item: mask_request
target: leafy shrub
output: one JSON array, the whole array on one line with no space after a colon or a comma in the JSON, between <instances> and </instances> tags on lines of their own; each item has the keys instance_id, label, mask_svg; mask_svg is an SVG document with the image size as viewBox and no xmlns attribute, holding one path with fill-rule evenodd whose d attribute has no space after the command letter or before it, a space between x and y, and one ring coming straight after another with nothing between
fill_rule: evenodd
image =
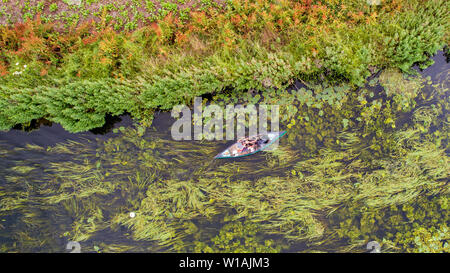
<instances>
[{"instance_id":1,"label":"leafy shrub","mask_svg":"<svg viewBox=\"0 0 450 273\"><path fill-rule=\"evenodd\" d=\"M2 96L0 103L1 107L0 114L0 119L1 129L7 129L17 124L26 123L32 120L44 117L51 121L59 123L67 130L71 132L76 132L85 131L93 128L100 127L105 123L105 114L119 115L127 111L139 116L138 109L138 104L134 98L136 90L132 85L119 84L115 81L110 80L108 81L83 81L71 83L63 87L43 87L31 89L17 89L1 88Z\"/></svg>"},{"instance_id":2,"label":"leafy shrub","mask_svg":"<svg viewBox=\"0 0 450 273\"><path fill-rule=\"evenodd\" d=\"M387 61L390 65L398 67L403 71L408 71L414 63L421 63L425 65L430 65L429 57L445 45L443 38L450 25L450 19L448 11L450 6L448 1L431 0L424 2L414 2L412 9L393 16L386 17L381 26L383 28L384 42L383 46L386 50L386 55Z\"/></svg>"},{"instance_id":3,"label":"leafy shrub","mask_svg":"<svg viewBox=\"0 0 450 273\"><path fill-rule=\"evenodd\" d=\"M170 109L178 104L186 104L191 102L193 98L223 88L223 84L211 71L204 69L195 69L189 70L187 69L164 77L160 76L154 76L151 83L144 83L142 86L142 92L139 98L146 107L151 108Z\"/></svg>"},{"instance_id":4,"label":"leafy shrub","mask_svg":"<svg viewBox=\"0 0 450 273\"><path fill-rule=\"evenodd\" d=\"M45 107L34 99L37 93L36 89L17 89L7 88L0 85L0 130L7 130L17 124L25 124L31 121L31 120L40 118L45 115Z\"/></svg>"}]
</instances>

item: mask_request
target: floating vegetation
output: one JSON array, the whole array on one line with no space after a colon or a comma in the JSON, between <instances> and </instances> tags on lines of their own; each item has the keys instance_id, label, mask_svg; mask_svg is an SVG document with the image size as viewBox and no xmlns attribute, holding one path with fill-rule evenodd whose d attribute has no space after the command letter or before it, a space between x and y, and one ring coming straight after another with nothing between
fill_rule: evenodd
<instances>
[{"instance_id":1,"label":"floating vegetation","mask_svg":"<svg viewBox=\"0 0 450 273\"><path fill-rule=\"evenodd\" d=\"M381 210L375 210L368 208L362 204L348 204L344 207L332 215L331 219L331 223L336 226L336 230L331 236L347 240L356 248L359 242L366 242L369 240L378 240L382 245L384 249L390 249L394 251L421 252L449 252L448 240L450 237L450 233L448 225L449 214L448 213L448 204L450 196L448 192L445 195L424 197L417 198L412 202L391 206Z\"/></svg>"},{"instance_id":2,"label":"floating vegetation","mask_svg":"<svg viewBox=\"0 0 450 273\"><path fill-rule=\"evenodd\" d=\"M203 252L218 253L222 252L231 253L273 253L280 252L282 247L279 245L275 245L275 241L272 239L265 239L259 232L258 225L250 222L245 222L243 223L238 221L228 224L226 224L215 237L211 238L209 242L197 241L193 252Z\"/></svg>"}]
</instances>

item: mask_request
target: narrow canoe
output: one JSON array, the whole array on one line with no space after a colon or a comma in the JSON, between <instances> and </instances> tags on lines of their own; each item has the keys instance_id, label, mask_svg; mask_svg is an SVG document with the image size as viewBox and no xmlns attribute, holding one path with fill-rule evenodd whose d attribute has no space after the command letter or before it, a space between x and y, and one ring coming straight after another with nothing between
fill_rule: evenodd
<instances>
[{"instance_id":1,"label":"narrow canoe","mask_svg":"<svg viewBox=\"0 0 450 273\"><path fill-rule=\"evenodd\" d=\"M267 136L269 141L267 143L263 144L256 150L252 152L247 152L239 154L234 155L231 151L236 150L238 149L240 144L237 142L230 146L222 152L215 156L215 158L219 159L230 158L237 158L246 156L254 154L265 149L271 145L278 139L283 136L286 132L287 131L283 131L279 132L271 132L267 133Z\"/></svg>"}]
</instances>

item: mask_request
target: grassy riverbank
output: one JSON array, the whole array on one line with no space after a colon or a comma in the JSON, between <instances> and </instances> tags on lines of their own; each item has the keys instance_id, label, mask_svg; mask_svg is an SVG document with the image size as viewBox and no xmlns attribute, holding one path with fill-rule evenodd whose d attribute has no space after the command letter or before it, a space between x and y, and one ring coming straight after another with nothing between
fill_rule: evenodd
<instances>
[{"instance_id":1,"label":"grassy riverbank","mask_svg":"<svg viewBox=\"0 0 450 273\"><path fill-rule=\"evenodd\" d=\"M117 115L127 111L144 123L151 122L153 110L170 109L176 104L192 102L193 97L205 94L220 94L231 88L237 91L283 89L295 79L311 82L320 81L345 82L352 86L362 85L366 77L382 68L397 68L407 73L414 63L429 65L429 57L448 42L449 2L440 0L420 1L382 1L382 5L370 5L363 1L265 1L226 1L219 5L205 0L190 6L189 12L180 13L180 8L160 9L158 15L142 21L133 29L117 27L110 17L116 8L98 3L96 8L103 10L86 17L80 17L73 25L61 31L60 21L53 22L46 6L26 18L33 17L33 21L0 27L0 129L7 130L18 124L27 125L31 120L43 118L58 123L71 132L85 131L103 125L105 114ZM129 8L139 10L137 4L131 0ZM83 1L82 13L89 8L88 2ZM89 23L92 18L96 23Z\"/></svg>"},{"instance_id":2,"label":"grassy riverbank","mask_svg":"<svg viewBox=\"0 0 450 273\"><path fill-rule=\"evenodd\" d=\"M137 121L134 126L115 128L112 134L42 146L31 144L18 145L16 141L0 143L0 252L62 252L68 240L81 242L83 252L244 252L317 251L364 252L369 241L379 241L383 252L449 252L450 231L448 227L450 103L447 67L441 54L434 58L442 63L432 72L413 73L412 66L418 63L422 68L432 64L431 55L449 43L449 2L442 0L381 1L381 5L369 5L367 1L352 0L344 1L280 1L244 0L240 1L146 1L145 10L137 1L119 2L82 1L81 9L60 3L33 8L40 1L26 1L15 18L32 20L12 25L12 17L2 18L7 24L0 27L0 129L6 131L15 126L27 127L32 120L49 120L60 124L69 132L80 132L104 125L106 114L119 115L128 111ZM276 150L233 161L212 161L213 156L226 146L225 141L176 141L170 138L167 123L149 128L155 110L168 110L180 103L191 104L194 96L207 95L209 101L220 105L260 103L280 106L280 125L287 133ZM128 22L110 18L117 12L132 16ZM10 6L18 1L4 0L0 13ZM149 18L141 20L152 5L157 7ZM64 11L75 18L70 22L62 15ZM301 86L287 90L298 79ZM170 116L162 112L165 122Z\"/></svg>"}]
</instances>

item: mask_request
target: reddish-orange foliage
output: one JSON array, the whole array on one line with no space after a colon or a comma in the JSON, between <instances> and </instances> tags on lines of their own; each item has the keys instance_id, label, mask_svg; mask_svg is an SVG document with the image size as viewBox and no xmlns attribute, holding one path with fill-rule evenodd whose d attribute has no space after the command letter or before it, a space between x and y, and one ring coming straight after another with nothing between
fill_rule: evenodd
<instances>
[{"instance_id":1,"label":"reddish-orange foliage","mask_svg":"<svg viewBox=\"0 0 450 273\"><path fill-rule=\"evenodd\" d=\"M42 68L40 72L40 76L44 76L48 74L48 73L47 69L43 68Z\"/></svg>"},{"instance_id":2,"label":"reddish-orange foliage","mask_svg":"<svg viewBox=\"0 0 450 273\"><path fill-rule=\"evenodd\" d=\"M302 0L303 6L307 9L309 9L311 5L312 1L313 0Z\"/></svg>"},{"instance_id":3,"label":"reddish-orange foliage","mask_svg":"<svg viewBox=\"0 0 450 273\"><path fill-rule=\"evenodd\" d=\"M241 39L252 39L257 38L265 45L272 43L277 35L283 42L285 37L280 37L278 33L287 33L302 31L310 33L322 33L327 31L327 23L331 23L342 17L347 17L344 23L356 23L369 22L376 19L376 14L368 18L363 12L352 12L344 5L330 9L326 1L308 0L293 1L287 0L269 3L264 0L234 0L234 10L230 13L211 8L207 10L190 12L190 20L182 22L177 17L170 13L164 18L140 29L141 33L138 37L148 43L149 52L166 56L170 46L183 46L190 45L193 51L204 52L205 46L202 41L209 40L208 45L224 47L231 49L236 47ZM133 39L131 34L125 32L118 34L109 26L105 25L98 31L94 28L99 26L91 22L86 22L63 33L51 30L52 24L42 24L39 17L35 20L19 24L12 27L0 26L0 48L2 55L6 57L19 58L42 62L43 71L48 71L51 63L61 58L64 54L71 53L83 47L92 45L99 46L100 50L96 61L107 64L115 64L115 60L123 51L119 39ZM401 6L394 0L385 9L397 9ZM4 61L0 68L0 73L6 74L8 62ZM149 37L156 36L156 40ZM311 36L312 40L318 37Z\"/></svg>"},{"instance_id":4,"label":"reddish-orange foliage","mask_svg":"<svg viewBox=\"0 0 450 273\"><path fill-rule=\"evenodd\" d=\"M190 13L192 19L193 19L192 23L194 27L198 27L197 28L202 30L206 30L207 24L207 20L206 13L203 11L194 11Z\"/></svg>"},{"instance_id":5,"label":"reddish-orange foliage","mask_svg":"<svg viewBox=\"0 0 450 273\"><path fill-rule=\"evenodd\" d=\"M183 45L187 43L189 39L188 40L188 36L184 33L180 31L179 31L174 35L176 36L175 41L178 45Z\"/></svg>"},{"instance_id":6,"label":"reddish-orange foliage","mask_svg":"<svg viewBox=\"0 0 450 273\"><path fill-rule=\"evenodd\" d=\"M158 37L161 37L162 34L161 29L159 25L160 24L155 23L151 23L150 27L152 28Z\"/></svg>"},{"instance_id":7,"label":"reddish-orange foliage","mask_svg":"<svg viewBox=\"0 0 450 273\"><path fill-rule=\"evenodd\" d=\"M82 38L82 42L84 45L88 45L93 43L97 41L98 39L98 35L97 37L92 35L87 37L83 39Z\"/></svg>"},{"instance_id":8,"label":"reddish-orange foliage","mask_svg":"<svg viewBox=\"0 0 450 273\"><path fill-rule=\"evenodd\" d=\"M4 62L0 62L0 76L4 76L8 74L9 73L7 69L7 66L2 63Z\"/></svg>"},{"instance_id":9,"label":"reddish-orange foliage","mask_svg":"<svg viewBox=\"0 0 450 273\"><path fill-rule=\"evenodd\" d=\"M39 16L33 21L28 20L24 23L18 23L11 27L2 27L0 30L1 35L0 38L0 43L3 53L10 56L16 56L22 59L35 60L41 60L45 61L51 59L51 55L54 53L52 49L53 45L53 40L48 37L44 38L44 34L51 32L52 24L42 24Z\"/></svg>"},{"instance_id":10,"label":"reddish-orange foliage","mask_svg":"<svg viewBox=\"0 0 450 273\"><path fill-rule=\"evenodd\" d=\"M235 15L231 17L231 22L237 27L239 27L241 23L242 19L240 15L238 14Z\"/></svg>"}]
</instances>

